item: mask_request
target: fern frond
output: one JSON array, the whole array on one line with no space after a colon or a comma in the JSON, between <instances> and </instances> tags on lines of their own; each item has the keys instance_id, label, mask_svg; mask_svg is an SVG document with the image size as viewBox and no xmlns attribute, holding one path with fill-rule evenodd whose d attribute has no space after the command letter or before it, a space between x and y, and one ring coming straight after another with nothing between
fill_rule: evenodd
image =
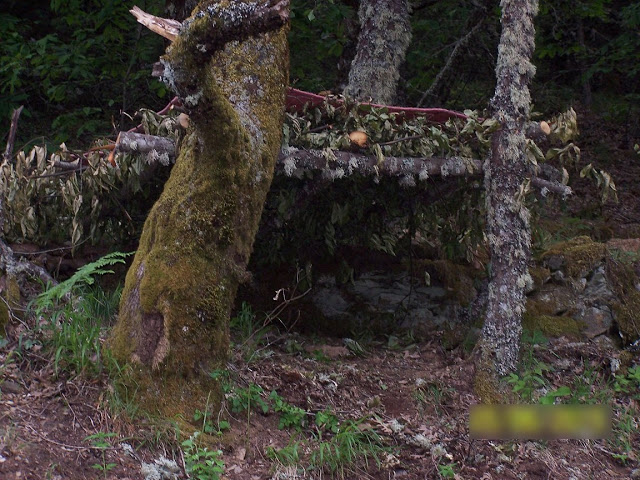
<instances>
[{"instance_id":1,"label":"fern frond","mask_svg":"<svg viewBox=\"0 0 640 480\"><path fill-rule=\"evenodd\" d=\"M48 288L35 299L34 303L39 311L48 307L68 296L73 289L79 286L95 284L95 275L102 275L115 272L111 269L105 268L120 263L125 263L125 258L133 254L135 252L114 252L101 257L101 258L78 269L78 271L68 279L50 288Z\"/></svg>"}]
</instances>

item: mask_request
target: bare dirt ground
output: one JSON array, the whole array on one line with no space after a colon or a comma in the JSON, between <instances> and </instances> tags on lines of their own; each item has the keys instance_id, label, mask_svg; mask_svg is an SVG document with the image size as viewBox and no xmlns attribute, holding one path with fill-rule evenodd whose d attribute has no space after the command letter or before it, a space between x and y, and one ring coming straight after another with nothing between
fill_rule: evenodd
<instances>
[{"instance_id":1,"label":"bare dirt ground","mask_svg":"<svg viewBox=\"0 0 640 480\"><path fill-rule=\"evenodd\" d=\"M266 393L276 390L288 403L313 413L330 408L341 420L366 418L360 428L378 431L389 450L369 459L369 468L362 461L344 471L344 478L392 478L415 479L440 478L438 466L451 465L458 478L511 479L628 479L637 461L632 455L623 463L614 457L620 448L617 442L574 440L500 442L470 439L467 426L469 406L478 402L472 391L473 367L460 351L447 352L435 341L390 348L386 345L371 343L363 357L355 356L337 339L293 337L303 352L287 354L292 338L289 334L287 344L277 341L269 347L267 356L248 364L237 355L231 366L237 386L260 385ZM180 455L165 448L169 443L166 436L153 441L154 426L129 424L110 412L104 394L109 385L78 379L54 378L50 362L39 359L33 348L22 356L8 358L18 347L2 349L3 378L0 406L0 479L143 479L141 461L152 462L163 455L182 465ZM278 427L278 415L271 411L266 415L254 410L250 415L228 413L232 425L220 443L226 470L223 478L248 480L276 478L323 478L320 470L289 469L267 458L268 447L283 448L305 435ZM554 368L559 385L566 376L581 374L588 364L601 374L609 368L612 351L594 344L577 343L557 338L539 355ZM87 436L114 433L104 449L94 448ZM627 439L638 447L640 439L637 428ZM125 443L135 448L138 453L127 454ZM635 399L628 407L640 408ZM112 465L107 471L99 466Z\"/></svg>"},{"instance_id":2,"label":"bare dirt ground","mask_svg":"<svg viewBox=\"0 0 640 480\"><path fill-rule=\"evenodd\" d=\"M328 408L341 420L364 419L358 428L379 434L387 450L343 470L344 479L417 479L446 478L448 465L459 479L617 479L640 478L637 454L640 441L637 399L627 397L614 401L614 425L621 421L630 429L620 430L609 440L491 441L470 439L467 426L469 406L478 402L472 387L474 366L463 349L445 350L437 332L430 341L414 342L410 338L366 342L362 356L354 355L340 339L292 334L274 336L258 357L248 364L239 348L231 361L232 381L239 389L258 384L265 391L264 399L274 389L288 403L313 414ZM177 461L176 478L187 478L182 467L184 459L170 430L150 420L130 420L128 416L109 406L109 381L54 374L52 360L30 336L26 325L16 321L9 326L5 342L0 347L0 480L146 479L141 472L141 462L152 463L162 456ZM266 415L254 409L250 414L225 412L231 426L215 445L222 450L225 467L223 478L244 480L333 478L330 472L309 468L313 421L302 432L278 428L279 415L271 409ZM618 156L612 146L606 167L617 181L621 204L595 208L593 233L608 227L615 236L638 236L640 221L640 161L630 164L628 150ZM563 337L551 340L546 348L535 350L536 356L554 369L548 375L555 387L586 372L606 379L618 353L609 343L578 342ZM268 457L268 449L285 447L301 441L299 468L288 468ZM584 387L596 397L601 384L595 382ZM584 202L569 206L574 215L585 206ZM582 150L588 156L589 138ZM585 186L591 198L598 195ZM635 415L624 417L625 410Z\"/></svg>"}]
</instances>

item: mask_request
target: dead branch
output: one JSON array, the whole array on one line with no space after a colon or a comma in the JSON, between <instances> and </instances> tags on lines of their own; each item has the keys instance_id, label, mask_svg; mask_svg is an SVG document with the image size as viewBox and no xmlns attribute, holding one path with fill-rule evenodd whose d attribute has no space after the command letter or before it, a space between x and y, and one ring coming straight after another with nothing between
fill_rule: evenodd
<instances>
[{"instance_id":1,"label":"dead branch","mask_svg":"<svg viewBox=\"0 0 640 480\"><path fill-rule=\"evenodd\" d=\"M289 18L289 0L269 0L260 3L246 3L236 2L223 8L216 5L212 5L200 11L194 16L182 23L174 20L157 17L146 13L136 6L130 12L136 17L137 21L156 33L174 42L181 31L190 31L186 39L187 49L195 55L197 51L203 55L210 56L213 51L217 50L230 41L237 40L262 32L276 29L287 23ZM207 28L191 28L203 18L210 24Z\"/></svg>"},{"instance_id":2,"label":"dead branch","mask_svg":"<svg viewBox=\"0 0 640 480\"><path fill-rule=\"evenodd\" d=\"M18 119L24 107L21 106L13 111L10 129L5 150L2 159L2 164L7 163L10 161L13 151L16 133L17 133ZM0 195L0 235L2 235L4 231L4 195ZM0 174L2 174L1 170Z\"/></svg>"},{"instance_id":3,"label":"dead branch","mask_svg":"<svg viewBox=\"0 0 640 480\"><path fill-rule=\"evenodd\" d=\"M109 158L110 162L113 156L123 152L147 155L147 163L160 163L166 166L176 158L176 146L174 141L170 138L158 136L148 135L132 132L120 132L117 138L112 154Z\"/></svg>"},{"instance_id":4,"label":"dead branch","mask_svg":"<svg viewBox=\"0 0 640 480\"><path fill-rule=\"evenodd\" d=\"M159 111L155 112L158 115L167 115L171 110L176 109L181 109L182 103L179 98L180 97L174 96L164 108ZM132 128L127 132L140 133L145 130L142 123ZM163 64L158 63L159 66ZM155 77L156 75L151 74Z\"/></svg>"},{"instance_id":5,"label":"dead branch","mask_svg":"<svg viewBox=\"0 0 640 480\"><path fill-rule=\"evenodd\" d=\"M541 190L543 197L548 192L554 193L560 195L564 198L573 194L572 188L557 181L543 179L539 177L531 177L531 184Z\"/></svg>"},{"instance_id":6,"label":"dead branch","mask_svg":"<svg viewBox=\"0 0 640 480\"><path fill-rule=\"evenodd\" d=\"M137 21L155 33L156 33L173 42L179 33L180 32L181 22L171 19L160 18L145 12L135 5L130 11L131 14L135 16Z\"/></svg>"},{"instance_id":7,"label":"dead branch","mask_svg":"<svg viewBox=\"0 0 640 480\"><path fill-rule=\"evenodd\" d=\"M49 283L56 284L55 280L50 276L46 270L23 259L16 261L12 250L5 242L3 237L4 227L4 195L0 195L0 271L10 277L18 279L26 274L33 278L37 278L45 284ZM24 107L21 106L13 111L10 130L5 151L3 155L3 162L9 162L13 153L13 149L16 135L19 117Z\"/></svg>"},{"instance_id":8,"label":"dead branch","mask_svg":"<svg viewBox=\"0 0 640 480\"><path fill-rule=\"evenodd\" d=\"M538 122L528 122L526 126L525 134L526 138L534 141L538 146L542 146L548 144L551 131L549 124L545 121Z\"/></svg>"},{"instance_id":9,"label":"dead branch","mask_svg":"<svg viewBox=\"0 0 640 480\"><path fill-rule=\"evenodd\" d=\"M439 158L435 157L429 158L398 157L388 156L381 161L376 157L359 153L331 150L306 150L289 147L281 152L278 163L278 167L283 169L285 174L291 176L297 170L324 170L330 178L339 178L355 173L366 175L375 175L382 174L393 176L418 175L422 180L430 176L449 175L458 176L479 174L482 170L482 162L478 160L459 157Z\"/></svg>"},{"instance_id":10,"label":"dead branch","mask_svg":"<svg viewBox=\"0 0 640 480\"><path fill-rule=\"evenodd\" d=\"M0 239L0 271L9 276L17 279L22 276L26 275L32 278L40 280L45 285L49 284L54 285L58 283L45 269L28 261L23 258L16 260L12 249L5 243L4 239ZM26 296L27 292L22 292Z\"/></svg>"},{"instance_id":11,"label":"dead branch","mask_svg":"<svg viewBox=\"0 0 640 480\"><path fill-rule=\"evenodd\" d=\"M483 172L483 165L480 160L460 157L433 157L427 158L386 156L382 161L376 157L361 153L333 150L310 150L288 147L280 152L276 169L277 173L291 176L301 171L320 170L326 178L333 179L345 177L355 173L363 175L384 175L401 177L405 179L416 176L422 180L435 176L480 176ZM120 132L114 153L147 153L147 163L154 164L161 158L175 158L175 143L170 138L124 132ZM530 182L544 193L551 192L565 197L572 194L571 188L559 182L562 174L549 165L544 165L542 172L549 180L533 176ZM532 124L532 129L540 129L539 124Z\"/></svg>"},{"instance_id":12,"label":"dead branch","mask_svg":"<svg viewBox=\"0 0 640 480\"><path fill-rule=\"evenodd\" d=\"M428 97L435 97L438 90L441 86L446 74L450 71L462 48L468 44L470 40L484 23L485 18L483 15L480 20L475 24L471 30L467 32L464 36L456 41L455 45L444 66L438 73L430 87L424 92L417 104L420 107Z\"/></svg>"},{"instance_id":13,"label":"dead branch","mask_svg":"<svg viewBox=\"0 0 640 480\"><path fill-rule=\"evenodd\" d=\"M8 162L12 155L16 136L17 132L18 122L19 118L24 106L21 106L13 111L9 134L8 137L4 154L3 155L3 160Z\"/></svg>"}]
</instances>

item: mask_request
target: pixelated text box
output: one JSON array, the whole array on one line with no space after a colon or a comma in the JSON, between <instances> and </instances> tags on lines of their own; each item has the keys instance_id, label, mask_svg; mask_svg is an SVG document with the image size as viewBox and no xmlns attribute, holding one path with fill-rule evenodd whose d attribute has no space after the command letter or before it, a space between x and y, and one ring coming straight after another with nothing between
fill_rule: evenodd
<instances>
[{"instance_id":1,"label":"pixelated text box","mask_svg":"<svg viewBox=\"0 0 640 480\"><path fill-rule=\"evenodd\" d=\"M611 410L608 406L596 405L475 405L470 408L469 427L471 437L478 439L495 439L499 440L514 439L596 439L608 437L611 431Z\"/></svg>"}]
</instances>

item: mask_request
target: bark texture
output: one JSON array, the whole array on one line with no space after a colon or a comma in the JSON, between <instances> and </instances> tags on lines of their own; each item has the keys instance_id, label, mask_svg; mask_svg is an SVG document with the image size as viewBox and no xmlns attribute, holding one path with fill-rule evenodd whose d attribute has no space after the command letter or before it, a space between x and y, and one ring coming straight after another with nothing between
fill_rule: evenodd
<instances>
[{"instance_id":1,"label":"bark texture","mask_svg":"<svg viewBox=\"0 0 640 480\"><path fill-rule=\"evenodd\" d=\"M361 0L358 13L360 24L360 32L358 40L357 52L351 66L348 84L343 93L347 96L362 101L370 101L393 106L395 100L397 85L400 77L399 69L405 58L406 52L411 40L411 31L407 0Z\"/></svg>"},{"instance_id":2,"label":"bark texture","mask_svg":"<svg viewBox=\"0 0 640 480\"><path fill-rule=\"evenodd\" d=\"M518 364L521 330L521 320L525 307L525 288L531 281L528 271L531 244L530 215L524 204L525 180L528 175L525 130L531 102L528 86L535 73L531 58L534 48L535 31L533 22L538 6L537 0L503 0L501 4L502 10L502 29L496 70L497 86L491 105L493 114L503 127L493 135L490 157L485 172L488 223L487 227L491 259L491 270L486 317L479 346L481 359L476 386L481 397L487 402L496 391L490 380L515 370Z\"/></svg>"},{"instance_id":3,"label":"bark texture","mask_svg":"<svg viewBox=\"0 0 640 480\"><path fill-rule=\"evenodd\" d=\"M185 21L179 35L161 59L164 66L164 80L176 91L190 111L191 125L164 191L147 218L136 255L127 276L120 307L120 316L109 344L117 360L132 365L138 391L138 401L149 410L157 410L166 415L185 414L185 418L208 400L215 407L221 393L208 374L223 367L228 353L228 319L238 285L243 279L280 146L288 63L287 31L288 2L202 2L195 14Z\"/></svg>"}]
</instances>

